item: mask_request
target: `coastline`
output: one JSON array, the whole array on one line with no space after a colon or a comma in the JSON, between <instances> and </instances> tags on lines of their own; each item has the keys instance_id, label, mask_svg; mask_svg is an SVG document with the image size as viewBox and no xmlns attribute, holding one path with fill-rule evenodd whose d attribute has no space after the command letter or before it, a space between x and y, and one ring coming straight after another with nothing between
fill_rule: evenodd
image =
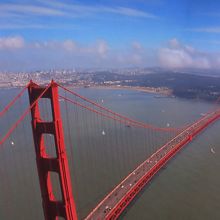
<instances>
[{"instance_id":1,"label":"coastline","mask_svg":"<svg viewBox=\"0 0 220 220\"><path fill-rule=\"evenodd\" d=\"M167 88L163 87L165 88L146 87L134 86L111 86L93 85L91 86L85 87L79 86L74 87L77 88L87 88L104 89L121 90L132 90L144 92L149 93L157 94L167 96L171 96L173 95L173 91L171 89Z\"/></svg>"},{"instance_id":2,"label":"coastline","mask_svg":"<svg viewBox=\"0 0 220 220\"><path fill-rule=\"evenodd\" d=\"M166 96L171 96L173 95L173 91L170 89L166 87L157 87L159 88L154 87L150 87L132 86L112 85L89 85L91 86L83 85L76 85L66 84L64 83L63 85L68 87L75 88L81 88L90 89L88 88L95 89L102 89L119 90L131 90L143 92L148 93L156 94ZM0 89L8 89L17 88L21 88L24 86L19 85L17 86L0 86Z\"/></svg>"}]
</instances>

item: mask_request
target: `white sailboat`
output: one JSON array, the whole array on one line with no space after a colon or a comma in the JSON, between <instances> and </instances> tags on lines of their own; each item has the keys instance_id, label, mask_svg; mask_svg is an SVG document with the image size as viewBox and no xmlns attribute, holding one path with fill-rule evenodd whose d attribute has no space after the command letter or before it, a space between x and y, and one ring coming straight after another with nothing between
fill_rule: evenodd
<instances>
[{"instance_id":1,"label":"white sailboat","mask_svg":"<svg viewBox=\"0 0 220 220\"><path fill-rule=\"evenodd\" d=\"M215 154L215 152L213 148L210 149L213 154Z\"/></svg>"}]
</instances>

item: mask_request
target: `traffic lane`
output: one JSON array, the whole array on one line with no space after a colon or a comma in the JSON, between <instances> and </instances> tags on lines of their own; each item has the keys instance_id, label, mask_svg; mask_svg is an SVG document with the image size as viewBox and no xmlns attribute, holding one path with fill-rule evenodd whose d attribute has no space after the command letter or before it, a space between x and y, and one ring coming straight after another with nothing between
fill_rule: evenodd
<instances>
[{"instance_id":1,"label":"traffic lane","mask_svg":"<svg viewBox=\"0 0 220 220\"><path fill-rule=\"evenodd\" d=\"M92 219L101 219L106 216L109 211L119 202L128 191L134 187L135 183L140 179L148 172L149 172L151 168L171 150L176 147L176 145L180 143L187 138L209 120L213 117L211 116L205 118L199 122L196 123L187 129L180 135L177 136L174 140L169 143L160 151L148 160L134 172L131 174L134 174L130 176L119 186L121 187L116 188L102 204L98 208L96 213Z\"/></svg>"}]
</instances>

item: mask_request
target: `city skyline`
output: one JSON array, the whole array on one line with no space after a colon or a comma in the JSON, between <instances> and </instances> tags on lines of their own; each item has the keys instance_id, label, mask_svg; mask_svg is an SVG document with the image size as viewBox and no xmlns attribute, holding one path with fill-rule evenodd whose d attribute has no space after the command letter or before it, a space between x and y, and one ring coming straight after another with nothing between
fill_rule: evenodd
<instances>
[{"instance_id":1,"label":"city skyline","mask_svg":"<svg viewBox=\"0 0 220 220\"><path fill-rule=\"evenodd\" d=\"M92 68L143 67L156 66L168 68L187 68L220 69L220 43L219 39L220 29L219 19L220 15L220 1L197 1L151 0L145 1L141 0L135 1L130 0L84 1L66 1L37 0L33 1L21 0L5 1L0 2L0 71L23 71L39 69L60 68Z\"/></svg>"}]
</instances>

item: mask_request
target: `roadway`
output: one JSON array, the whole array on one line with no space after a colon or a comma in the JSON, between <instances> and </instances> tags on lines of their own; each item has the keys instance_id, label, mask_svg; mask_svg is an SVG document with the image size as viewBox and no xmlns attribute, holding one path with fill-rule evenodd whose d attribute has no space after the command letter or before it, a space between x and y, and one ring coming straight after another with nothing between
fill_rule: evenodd
<instances>
[{"instance_id":1,"label":"roadway","mask_svg":"<svg viewBox=\"0 0 220 220\"><path fill-rule=\"evenodd\" d=\"M172 157L176 154L177 151L181 149L184 145L190 142L193 138L195 136L210 124L216 120L220 117L220 110L213 112L206 115L180 133L174 138L163 146L156 152L141 164L132 172L118 185L98 204L86 218L85 220L90 220L117 219L122 212L139 192L153 176L154 174L158 172L163 165Z\"/></svg>"}]
</instances>

